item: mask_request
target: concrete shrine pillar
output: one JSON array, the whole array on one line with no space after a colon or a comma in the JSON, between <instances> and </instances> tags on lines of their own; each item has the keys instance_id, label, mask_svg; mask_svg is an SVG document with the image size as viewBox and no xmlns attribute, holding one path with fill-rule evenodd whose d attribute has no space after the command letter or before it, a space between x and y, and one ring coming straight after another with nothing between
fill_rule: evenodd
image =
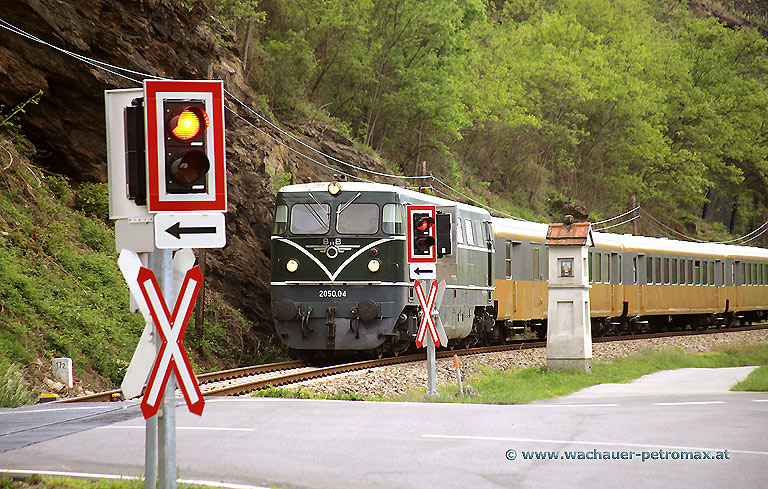
<instances>
[{"instance_id":1,"label":"concrete shrine pillar","mask_svg":"<svg viewBox=\"0 0 768 489\"><path fill-rule=\"evenodd\" d=\"M550 224L547 235L549 275L548 280L548 323L546 356L547 368L551 370L579 369L591 373L592 351L589 292L591 287L588 278L588 250L593 243L590 223L573 223L572 216L566 216L564 224Z\"/></svg>"}]
</instances>

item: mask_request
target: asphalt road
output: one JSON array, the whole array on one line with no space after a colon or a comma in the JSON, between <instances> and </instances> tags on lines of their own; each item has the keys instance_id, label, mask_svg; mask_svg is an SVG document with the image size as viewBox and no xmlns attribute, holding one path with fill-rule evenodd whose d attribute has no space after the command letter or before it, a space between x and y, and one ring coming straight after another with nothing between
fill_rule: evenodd
<instances>
[{"instance_id":1,"label":"asphalt road","mask_svg":"<svg viewBox=\"0 0 768 489\"><path fill-rule=\"evenodd\" d=\"M649 375L630 384L596 386L566 397L527 405L489 405L368 402L234 398L208 401L202 418L191 414L181 405L177 410L177 459L180 478L270 487L305 488L496 488L623 487L766 488L768 478L768 393L737 393L726 390L735 381L746 376L748 369L686 369ZM81 406L36 407L0 412L0 470L41 470L141 476L143 472L144 423L136 404L123 403Z\"/></svg>"}]
</instances>

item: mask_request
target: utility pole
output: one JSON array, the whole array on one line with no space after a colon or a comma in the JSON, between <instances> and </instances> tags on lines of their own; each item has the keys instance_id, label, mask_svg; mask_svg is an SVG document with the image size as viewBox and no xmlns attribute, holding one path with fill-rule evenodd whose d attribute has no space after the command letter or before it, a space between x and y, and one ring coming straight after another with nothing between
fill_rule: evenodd
<instances>
[{"instance_id":1,"label":"utility pole","mask_svg":"<svg viewBox=\"0 0 768 489\"><path fill-rule=\"evenodd\" d=\"M632 222L632 234L634 235L638 235L638 228L639 210L635 210L635 218ZM636 201L636 197L632 195L631 200L631 206L633 210L637 207Z\"/></svg>"}]
</instances>

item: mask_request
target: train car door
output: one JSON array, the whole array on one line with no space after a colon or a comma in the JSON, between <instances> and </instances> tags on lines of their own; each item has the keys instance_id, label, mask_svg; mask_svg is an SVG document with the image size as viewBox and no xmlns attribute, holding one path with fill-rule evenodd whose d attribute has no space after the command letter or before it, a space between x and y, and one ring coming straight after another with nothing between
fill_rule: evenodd
<instances>
[{"instance_id":1,"label":"train car door","mask_svg":"<svg viewBox=\"0 0 768 489\"><path fill-rule=\"evenodd\" d=\"M614 317L621 315L623 310L624 294L622 271L622 255L613 251L610 256L611 263L610 268L611 278L610 276L611 311L611 315Z\"/></svg>"}]
</instances>

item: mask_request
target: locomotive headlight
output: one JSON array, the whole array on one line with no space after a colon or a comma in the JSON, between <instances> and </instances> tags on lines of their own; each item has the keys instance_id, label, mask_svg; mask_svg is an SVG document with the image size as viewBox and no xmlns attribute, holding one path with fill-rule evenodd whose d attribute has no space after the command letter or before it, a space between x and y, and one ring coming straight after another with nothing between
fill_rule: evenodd
<instances>
[{"instance_id":1,"label":"locomotive headlight","mask_svg":"<svg viewBox=\"0 0 768 489\"><path fill-rule=\"evenodd\" d=\"M297 260L293 259L290 259L286 264L286 268L289 272L293 273L294 272L299 268L299 264Z\"/></svg>"},{"instance_id":2,"label":"locomotive headlight","mask_svg":"<svg viewBox=\"0 0 768 489\"><path fill-rule=\"evenodd\" d=\"M328 190L330 194L335 196L341 191L339 183L333 182L329 184L328 189Z\"/></svg>"},{"instance_id":3,"label":"locomotive headlight","mask_svg":"<svg viewBox=\"0 0 768 489\"><path fill-rule=\"evenodd\" d=\"M380 264L379 260L375 259L373 259L368 262L368 267L369 271L376 273L380 268Z\"/></svg>"}]
</instances>

